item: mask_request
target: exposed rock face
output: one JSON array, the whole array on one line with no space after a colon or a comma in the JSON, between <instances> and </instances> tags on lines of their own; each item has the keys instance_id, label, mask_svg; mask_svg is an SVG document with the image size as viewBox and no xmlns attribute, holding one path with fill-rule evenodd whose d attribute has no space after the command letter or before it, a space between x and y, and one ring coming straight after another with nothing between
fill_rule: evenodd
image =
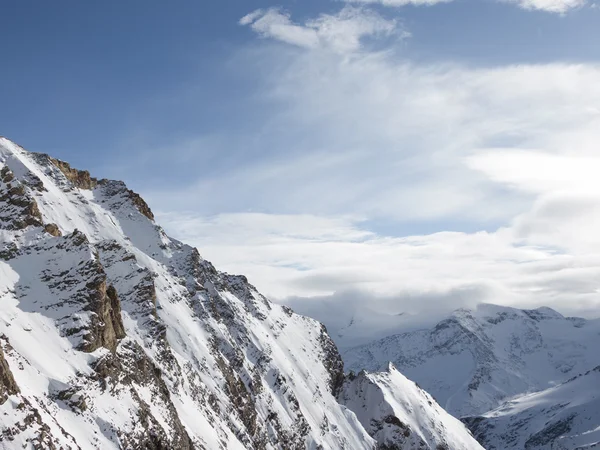
<instances>
[{"instance_id":1,"label":"exposed rock face","mask_svg":"<svg viewBox=\"0 0 600 450\"><path fill-rule=\"evenodd\" d=\"M4 356L4 353L0 344L0 405L6 402L9 395L17 395L20 391L9 366Z\"/></svg>"},{"instance_id":2,"label":"exposed rock face","mask_svg":"<svg viewBox=\"0 0 600 450\"><path fill-rule=\"evenodd\" d=\"M44 231L45 231L49 234L55 237L59 237L62 236L62 233L56 224L46 224L44 227Z\"/></svg>"},{"instance_id":3,"label":"exposed rock face","mask_svg":"<svg viewBox=\"0 0 600 450\"><path fill-rule=\"evenodd\" d=\"M120 303L116 291L112 285L107 288L105 279L102 276L88 283L86 287L89 289L89 294L90 302L86 309L94 313L91 317L89 328L89 333L85 336L84 343L79 347L86 352L92 352L100 347L104 347L112 351L116 350L118 340L125 337L125 332L122 320Z\"/></svg>"},{"instance_id":4,"label":"exposed rock face","mask_svg":"<svg viewBox=\"0 0 600 450\"><path fill-rule=\"evenodd\" d=\"M12 264L15 269L24 271L22 277L14 287L16 294L25 298L31 289L41 292L47 292L51 295L44 303L34 300L26 306L29 310L53 316L63 332L79 350L90 353L101 347L114 351L120 339L125 337L119 299L114 287L107 285L107 276L98 258L96 249L82 232L76 230L67 236L54 238L23 246L14 251Z\"/></svg>"},{"instance_id":5,"label":"exposed rock face","mask_svg":"<svg viewBox=\"0 0 600 450\"><path fill-rule=\"evenodd\" d=\"M46 158L56 166L74 186L80 189L85 189L90 190L95 188L98 183L97 179L90 176L90 173L86 170L78 170L70 166L70 164L60 160L52 158L47 155L40 155L41 158Z\"/></svg>"},{"instance_id":6,"label":"exposed rock face","mask_svg":"<svg viewBox=\"0 0 600 450\"><path fill-rule=\"evenodd\" d=\"M161 371L138 344L128 342L115 354L106 355L94 364L96 374L93 378L101 382L102 390L111 392L128 391L139 404L137 415L140 424L139 431L119 432L119 438L123 448L142 449L174 449L189 450L193 449L194 445L181 421L171 399L170 391L162 378ZM157 403L162 406L163 416L157 417L153 414L149 399L142 399L135 386L144 387L150 390L154 407ZM173 432L169 435L160 424L165 420Z\"/></svg>"},{"instance_id":7,"label":"exposed rock face","mask_svg":"<svg viewBox=\"0 0 600 450\"><path fill-rule=\"evenodd\" d=\"M20 230L30 226L40 226L42 223L41 215L37 203L33 197L27 192L26 187L21 181L15 180L13 172L5 164L0 170L0 226L12 230Z\"/></svg>"},{"instance_id":8,"label":"exposed rock face","mask_svg":"<svg viewBox=\"0 0 600 450\"><path fill-rule=\"evenodd\" d=\"M322 356L324 364L329 374L329 389L334 396L337 396L344 383L344 364L337 348L327 333L326 327L322 325L320 337L321 344L323 351Z\"/></svg>"},{"instance_id":9,"label":"exposed rock face","mask_svg":"<svg viewBox=\"0 0 600 450\"><path fill-rule=\"evenodd\" d=\"M144 201L140 195L128 189L127 191L129 198L141 213L149 219L154 221L154 216L148 204Z\"/></svg>"},{"instance_id":10,"label":"exposed rock face","mask_svg":"<svg viewBox=\"0 0 600 450\"><path fill-rule=\"evenodd\" d=\"M150 208L144 200L138 194L127 188L123 182L110 180L100 180L98 184L104 195L110 199L112 208L117 209L123 207L129 207L129 205L133 205L138 211L150 220L154 220L154 216Z\"/></svg>"}]
</instances>

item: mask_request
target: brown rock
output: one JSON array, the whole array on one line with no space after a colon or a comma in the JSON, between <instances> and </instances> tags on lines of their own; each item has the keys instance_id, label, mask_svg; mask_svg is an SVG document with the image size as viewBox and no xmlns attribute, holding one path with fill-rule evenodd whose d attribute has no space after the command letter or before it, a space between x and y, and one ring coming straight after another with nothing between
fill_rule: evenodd
<instances>
[{"instance_id":1,"label":"brown rock","mask_svg":"<svg viewBox=\"0 0 600 450\"><path fill-rule=\"evenodd\" d=\"M145 216L151 220L154 220L154 216L150 208L140 195L130 190L128 190L130 198L139 211Z\"/></svg>"},{"instance_id":2,"label":"brown rock","mask_svg":"<svg viewBox=\"0 0 600 450\"><path fill-rule=\"evenodd\" d=\"M80 350L90 353L101 347L105 347L113 352L115 351L119 340L125 337L125 332L121 314L121 308L117 293L113 286L107 286L105 277L102 276L87 284L90 294L90 303L86 309L95 313L92 317L88 328L90 332L85 336L84 343L80 346Z\"/></svg>"},{"instance_id":3,"label":"brown rock","mask_svg":"<svg viewBox=\"0 0 600 450\"><path fill-rule=\"evenodd\" d=\"M14 395L20 392L13 375L7 362L4 356L4 353L0 345L0 405L5 403L9 395Z\"/></svg>"},{"instance_id":4,"label":"brown rock","mask_svg":"<svg viewBox=\"0 0 600 450\"><path fill-rule=\"evenodd\" d=\"M47 224L44 226L44 230L51 235L55 237L59 237L62 236L62 233L56 224L50 223L51 224Z\"/></svg>"},{"instance_id":5,"label":"brown rock","mask_svg":"<svg viewBox=\"0 0 600 450\"><path fill-rule=\"evenodd\" d=\"M89 172L86 170L78 170L71 167L69 163L49 157L49 160L57 167L58 167L65 176L72 184L78 188L91 190L91 189L95 188L98 182L96 178L91 177Z\"/></svg>"},{"instance_id":6,"label":"brown rock","mask_svg":"<svg viewBox=\"0 0 600 450\"><path fill-rule=\"evenodd\" d=\"M121 309L121 304L114 286L110 285L107 289L106 294L110 303L110 319L115 335L117 339L123 339L126 335L124 327L122 320Z\"/></svg>"}]
</instances>

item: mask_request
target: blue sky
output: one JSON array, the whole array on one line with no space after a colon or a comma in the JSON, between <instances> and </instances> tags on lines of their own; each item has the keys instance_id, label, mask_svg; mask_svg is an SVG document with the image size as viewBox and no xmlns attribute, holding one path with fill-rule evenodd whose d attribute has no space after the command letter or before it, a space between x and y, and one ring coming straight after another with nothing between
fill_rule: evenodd
<instances>
[{"instance_id":1,"label":"blue sky","mask_svg":"<svg viewBox=\"0 0 600 450\"><path fill-rule=\"evenodd\" d=\"M105 156L128 151L128 143L136 139L157 139L169 146L181 139L218 128L234 131L248 122L248 112L240 112L258 86L252 74L231 63L231 58L242 48L258 44L249 29L239 26L238 19L256 8L280 6L300 20L325 12L332 13L341 8L341 2L305 1L300 2L230 1L224 2L183 2L173 9L158 1L104 2L92 5L73 1L56 3L23 1L6 3L2 8L3 23L0 44L3 60L1 95L10 108L2 113L3 134L32 148L47 150L67 159L110 174L104 162ZM398 18L413 35L411 39L398 45L400 56L418 61L463 61L476 66L559 61L577 62L596 61L600 58L600 26L600 10L587 7L561 14L522 10L514 5L491 1L460 1L424 7L376 8L382 15ZM143 187L145 171L141 170L131 182ZM193 100L188 97L189 89L194 91Z\"/></svg>"},{"instance_id":2,"label":"blue sky","mask_svg":"<svg viewBox=\"0 0 600 450\"><path fill-rule=\"evenodd\" d=\"M578 0L334 1L271 2L242 0L223 2L181 2L175 7L159 1L101 2L7 2L2 7L0 92L3 102L0 133L31 150L46 152L103 177L122 179L148 199L170 233L198 245L203 254L228 271L246 273L266 294L319 316L319 311L343 310L340 321L357 311L438 311L485 301L523 306L550 305L568 312L591 315L600 304L593 278L600 279L600 242L589 224L600 218L600 189L595 180L600 109L600 10L593 1Z\"/></svg>"}]
</instances>

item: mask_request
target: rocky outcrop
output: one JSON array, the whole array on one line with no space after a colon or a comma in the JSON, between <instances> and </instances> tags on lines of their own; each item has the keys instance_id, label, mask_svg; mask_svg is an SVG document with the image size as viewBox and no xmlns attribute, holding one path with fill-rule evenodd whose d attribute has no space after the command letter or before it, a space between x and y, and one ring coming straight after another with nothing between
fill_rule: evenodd
<instances>
[{"instance_id":1,"label":"rocky outcrop","mask_svg":"<svg viewBox=\"0 0 600 450\"><path fill-rule=\"evenodd\" d=\"M98 183L99 188L110 202L111 209L115 210L119 210L127 208L133 205L136 210L152 221L154 220L154 216L150 208L140 195L129 189L127 187L123 182L119 181L102 179Z\"/></svg>"},{"instance_id":2,"label":"rocky outcrop","mask_svg":"<svg viewBox=\"0 0 600 450\"><path fill-rule=\"evenodd\" d=\"M30 283L24 277L16 287L17 295L25 296L33 283L40 289L47 290L52 296L43 304L36 302L29 305L30 310L43 314L49 314L53 311L60 311L55 321L61 328L63 334L71 339L77 349L90 353L102 347L115 351L119 341L126 335L121 315L121 304L116 290L107 280L107 275L97 255L97 251L85 234L77 230L69 235L52 239L46 239L14 251L12 257L18 267L26 268Z\"/></svg>"},{"instance_id":3,"label":"rocky outcrop","mask_svg":"<svg viewBox=\"0 0 600 450\"><path fill-rule=\"evenodd\" d=\"M153 221L154 220L154 216L149 206L143 199L140 195L131 190L127 189L128 196L131 201L135 206L144 216Z\"/></svg>"},{"instance_id":4,"label":"rocky outcrop","mask_svg":"<svg viewBox=\"0 0 600 450\"><path fill-rule=\"evenodd\" d=\"M337 396L343 386L344 380L344 364L339 352L333 341L327 333L326 327L322 324L321 333L319 338L322 349L322 356L323 362L329 374L329 388L331 393L335 396Z\"/></svg>"},{"instance_id":5,"label":"rocky outcrop","mask_svg":"<svg viewBox=\"0 0 600 450\"><path fill-rule=\"evenodd\" d=\"M105 277L101 277L88 283L86 287L89 289L89 304L85 309L93 312L87 329L88 331L80 348L86 352L92 352L101 347L104 347L114 352L119 340L125 337L125 332L121 315L121 306L116 291L112 285L107 287Z\"/></svg>"},{"instance_id":6,"label":"rocky outcrop","mask_svg":"<svg viewBox=\"0 0 600 450\"><path fill-rule=\"evenodd\" d=\"M49 161L57 167L74 186L80 189L85 189L90 190L95 188L98 183L97 179L90 176L90 173L86 170L78 170L71 167L69 163L50 157L46 154L41 156L48 158Z\"/></svg>"},{"instance_id":7,"label":"rocky outcrop","mask_svg":"<svg viewBox=\"0 0 600 450\"><path fill-rule=\"evenodd\" d=\"M161 369L149 358L141 347L135 343L127 342L117 353L108 355L102 358L93 365L95 372L94 379L100 382L103 390L115 392L126 391L138 405L137 418L139 425L138 430L130 432L118 432L122 447L134 450L166 450L171 449L192 450L196 448L182 423L172 402L170 392L162 377ZM152 404L161 406L162 415L158 418L147 400L140 395L140 388L148 388L153 394ZM161 423L166 421L171 432L167 433Z\"/></svg>"},{"instance_id":8,"label":"rocky outcrop","mask_svg":"<svg viewBox=\"0 0 600 450\"><path fill-rule=\"evenodd\" d=\"M9 395L17 395L20 391L9 366L5 358L3 350L0 344L0 405L4 403L8 398Z\"/></svg>"},{"instance_id":9,"label":"rocky outcrop","mask_svg":"<svg viewBox=\"0 0 600 450\"><path fill-rule=\"evenodd\" d=\"M59 237L63 235L61 231L56 224L51 223L49 224L44 225L44 231L51 235L55 237Z\"/></svg>"},{"instance_id":10,"label":"rocky outcrop","mask_svg":"<svg viewBox=\"0 0 600 450\"><path fill-rule=\"evenodd\" d=\"M0 171L0 228L12 230L20 230L30 226L42 226L42 218L36 201L31 194L27 192L26 186L14 178L13 172L5 164Z\"/></svg>"}]
</instances>

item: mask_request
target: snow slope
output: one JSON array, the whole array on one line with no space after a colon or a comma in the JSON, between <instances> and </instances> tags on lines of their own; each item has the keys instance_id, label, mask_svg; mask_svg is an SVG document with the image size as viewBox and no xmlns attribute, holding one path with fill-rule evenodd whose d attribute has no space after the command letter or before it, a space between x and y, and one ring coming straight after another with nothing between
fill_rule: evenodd
<instances>
[{"instance_id":1,"label":"snow slope","mask_svg":"<svg viewBox=\"0 0 600 450\"><path fill-rule=\"evenodd\" d=\"M438 405L432 397L397 371L390 363L386 371L375 373L361 372L356 376L348 378L339 396L341 402L354 411L362 424L378 442L382 448L392 448L421 449L450 449L457 450L484 449L480 445L473 442L473 438L460 421L449 414Z\"/></svg>"},{"instance_id":2,"label":"snow slope","mask_svg":"<svg viewBox=\"0 0 600 450\"><path fill-rule=\"evenodd\" d=\"M600 448L600 366L555 387L536 393L518 397L479 417L471 417L463 419L488 450L526 449L531 450L572 449L583 449Z\"/></svg>"},{"instance_id":3,"label":"snow slope","mask_svg":"<svg viewBox=\"0 0 600 450\"><path fill-rule=\"evenodd\" d=\"M372 371L384 369L390 360L405 375L416 382L428 392L448 411L456 416L481 414L497 406L505 399L516 395L545 389L596 366L600 362L597 350L600 346L600 320L586 320L578 318L566 318L552 309L522 310L492 305L480 305L475 311L460 309L432 328L390 336L380 340L344 351L343 356L347 368L357 371L364 369Z\"/></svg>"},{"instance_id":4,"label":"snow slope","mask_svg":"<svg viewBox=\"0 0 600 450\"><path fill-rule=\"evenodd\" d=\"M87 449L306 449L370 449L378 445L352 411L336 399L345 379L340 354L320 323L266 300L244 277L219 272L193 248L168 237L155 222L149 206L121 182L96 179L46 155L31 153L0 137L0 401L0 448Z\"/></svg>"}]
</instances>

